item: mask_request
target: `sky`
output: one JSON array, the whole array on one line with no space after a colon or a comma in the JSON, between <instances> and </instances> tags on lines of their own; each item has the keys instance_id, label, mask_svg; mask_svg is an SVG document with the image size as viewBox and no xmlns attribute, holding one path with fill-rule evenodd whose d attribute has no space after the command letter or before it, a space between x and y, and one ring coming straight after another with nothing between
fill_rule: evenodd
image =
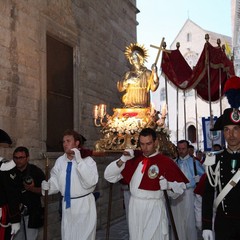
<instances>
[{"instance_id":1,"label":"sky","mask_svg":"<svg viewBox=\"0 0 240 240\"><path fill-rule=\"evenodd\" d=\"M170 46L188 18L201 27L206 30L229 36L232 36L231 19L231 0L169 0L165 1L161 0L137 0L137 8L141 11L137 15L137 20L139 24L137 27L137 42L145 47L148 51L149 56L148 61L145 65L150 68L155 59L157 54L157 49L150 48L150 44L159 46L163 37L164 37L167 44L167 48Z\"/></svg>"}]
</instances>

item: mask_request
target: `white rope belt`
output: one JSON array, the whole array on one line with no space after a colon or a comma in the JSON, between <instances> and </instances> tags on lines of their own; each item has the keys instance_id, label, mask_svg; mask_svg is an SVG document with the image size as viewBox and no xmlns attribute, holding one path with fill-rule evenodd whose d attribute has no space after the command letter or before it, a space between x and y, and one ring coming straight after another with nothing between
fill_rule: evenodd
<instances>
[{"instance_id":1,"label":"white rope belt","mask_svg":"<svg viewBox=\"0 0 240 240\"><path fill-rule=\"evenodd\" d=\"M229 181L227 184L222 190L214 201L214 209L216 210L218 206L222 201L227 194L229 193L232 188L236 186L240 179L240 167L237 172L235 174Z\"/></svg>"}]
</instances>

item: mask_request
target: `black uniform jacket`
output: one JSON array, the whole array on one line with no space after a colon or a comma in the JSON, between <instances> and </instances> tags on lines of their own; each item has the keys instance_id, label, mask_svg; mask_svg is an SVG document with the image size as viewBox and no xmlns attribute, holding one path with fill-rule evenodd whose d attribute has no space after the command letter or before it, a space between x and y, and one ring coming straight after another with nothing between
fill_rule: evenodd
<instances>
[{"instance_id":1,"label":"black uniform jacket","mask_svg":"<svg viewBox=\"0 0 240 240\"><path fill-rule=\"evenodd\" d=\"M222 218L226 219L228 218L240 220L240 180L230 191L225 197L223 201L218 205L216 214L216 218ZM215 169L218 162L220 162L220 178L222 190L225 186L234 175L240 167L240 153L236 153L232 154L225 149L223 152L216 155L216 161L212 168ZM210 184L207 177L205 185L205 190L203 195L202 204L202 216L203 230L208 229L212 230L213 203L214 201L214 188ZM219 186L216 186L217 196L219 193ZM235 173L232 172L235 170Z\"/></svg>"},{"instance_id":2,"label":"black uniform jacket","mask_svg":"<svg viewBox=\"0 0 240 240\"><path fill-rule=\"evenodd\" d=\"M20 202L20 192L17 186L18 186L17 178L16 176L15 167L12 168L7 170L1 170L0 173L0 207L3 208L7 209L7 213L6 216L7 222L14 223L20 222L21 221L20 208L19 210ZM9 164L0 162L0 167L4 164Z\"/></svg>"}]
</instances>

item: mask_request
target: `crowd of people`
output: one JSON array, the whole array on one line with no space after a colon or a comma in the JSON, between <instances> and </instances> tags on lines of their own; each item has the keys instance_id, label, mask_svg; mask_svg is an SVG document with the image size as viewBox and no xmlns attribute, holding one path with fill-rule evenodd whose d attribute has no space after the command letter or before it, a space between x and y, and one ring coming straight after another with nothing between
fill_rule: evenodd
<instances>
[{"instance_id":1,"label":"crowd of people","mask_svg":"<svg viewBox=\"0 0 240 240\"><path fill-rule=\"evenodd\" d=\"M240 232L238 227L240 222L240 210L237 199L240 194L239 184L240 130L240 112L238 121L232 121L230 117L233 109L229 108L225 110L222 116L216 122L212 130L222 130L227 144L226 149L217 144L213 145L212 153L200 159L194 153L192 145L186 140L180 140L177 144L178 157L174 159L165 156L158 152L158 140L156 131L151 128L142 129L139 135L139 143L140 151L134 151L130 149L125 149L121 157L108 165L104 172L104 178L111 183L122 181L129 191L129 203L125 207L128 214L129 234L130 240L137 239L165 239L197 240L201 231L204 240L240 239ZM96 162L92 159L93 152L83 148L79 133L73 130L66 130L63 135L63 144L64 154L57 159L51 171L50 180L45 180L45 175L41 169L30 162L29 150L22 146L16 148L13 152L12 160L7 160L1 157L0 166L0 199L1 215L0 238L5 240L37 239L39 228L43 226L43 208L41 202L41 197L47 190L49 194L61 193L62 205L62 239L95 239L97 218L94 191L99 179ZM169 218L169 209L166 205L166 195L170 200L170 207L173 220ZM224 226L228 226L228 231L224 230ZM177 236L172 231L176 228Z\"/></svg>"},{"instance_id":2,"label":"crowd of people","mask_svg":"<svg viewBox=\"0 0 240 240\"><path fill-rule=\"evenodd\" d=\"M140 150L125 149L121 157L110 163L104 171L104 178L111 183L120 182L124 191L126 212L128 223L130 240L198 240L199 236L206 240L240 240L240 206L238 202L240 195L240 110L233 108L228 108L216 121L212 131L223 131L226 147L222 149L222 145L214 144L210 153L205 154L200 150L196 150L185 138L177 142L177 156L171 158L162 154L158 150L159 141L156 131L152 128L143 128L139 134L138 143ZM0 156L0 239L5 240L37 239L39 228L43 226L43 209L40 198L46 194L53 194L60 193L61 223L61 240L94 240L96 236L97 217L95 188L98 182L99 177L97 165L92 156L100 154L84 148L83 144L86 139L74 130L66 130L63 135L63 146L64 154L57 159L50 173L49 180L39 167L29 162L30 158L29 150L23 146L17 147L13 152L12 161ZM143 64L147 55L144 49L136 43L128 47L125 54L132 65L132 69L126 73L122 81L117 82L119 91L126 91L123 101L125 107L149 107L149 91L155 91L159 83L156 66L154 64L151 71L145 68ZM12 143L11 139L4 131L0 130L0 147L9 147Z\"/></svg>"},{"instance_id":3,"label":"crowd of people","mask_svg":"<svg viewBox=\"0 0 240 240\"><path fill-rule=\"evenodd\" d=\"M148 129L143 129L139 136L139 145L143 154L135 156L131 149L126 149L121 157L108 165L105 171L104 176L106 180L113 183L124 180L124 183L128 186L130 197L128 208L128 218L130 239L169 239L192 240L202 239L207 240L235 240L240 239L240 232L239 228L240 220L240 210L238 202L238 198L240 194L239 182L240 178L240 111L233 108L228 108L224 112L216 121L211 131L223 131L223 135L226 142L226 147L219 144L213 144L211 151L205 154L201 150L194 151L194 147L186 140L180 140L177 144L178 157L170 160L158 152L155 135ZM174 217L174 222L170 221L166 214L166 203L162 193L166 190L170 198L171 210ZM187 179L177 177L181 176L178 171L175 172L177 166ZM174 179L169 176L169 171L174 173ZM175 190L172 184L173 182L177 183ZM170 162L175 166L167 167ZM176 228L177 236L172 231ZM166 230L169 223L170 231Z\"/></svg>"},{"instance_id":4,"label":"crowd of people","mask_svg":"<svg viewBox=\"0 0 240 240\"><path fill-rule=\"evenodd\" d=\"M30 158L29 151L26 147L22 146L17 147L13 152L13 160L8 160L1 157L0 160L0 240L36 240L38 236L39 228L43 226L44 220L44 210L41 199L48 190L48 194L61 193L62 197L61 200L62 216L61 239L66 240L83 239L94 240L96 236L96 225L97 221L96 206L95 201L97 194L93 192L98 181L98 172L96 162L89 156L95 155L94 151L82 148L83 142L82 136L77 132L73 130L66 130L63 135L63 146L64 154L56 160L55 164L51 171L49 181L45 180L45 175L41 169L33 164L29 163ZM8 147L11 143L9 141L8 146L4 141L4 147ZM0 141L3 136L1 134Z\"/></svg>"}]
</instances>

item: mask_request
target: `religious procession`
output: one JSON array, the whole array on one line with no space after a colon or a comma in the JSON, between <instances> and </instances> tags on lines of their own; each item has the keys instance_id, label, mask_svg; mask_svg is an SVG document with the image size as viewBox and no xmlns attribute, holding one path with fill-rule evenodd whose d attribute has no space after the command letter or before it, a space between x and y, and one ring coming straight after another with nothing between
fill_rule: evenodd
<instances>
[{"instance_id":1,"label":"religious procession","mask_svg":"<svg viewBox=\"0 0 240 240\"><path fill-rule=\"evenodd\" d=\"M159 45L149 45L155 52L155 59L150 68L146 67L149 56L147 47L136 41L136 15L138 11L135 1L126 1L93 5L90 1L77 2L64 0L27 4L25 0L0 2L0 16L6 19L0 25L7 36L7 40L0 39L0 50L3 60L0 64L1 101L0 120L0 240L115 240L240 240L240 208L238 202L240 195L240 79L237 75L232 56L228 56L225 46L220 38L212 42L210 33L205 31L203 47L193 67L182 53L180 43L168 49L164 36ZM199 116L198 99L205 102L207 111L206 118ZM163 85L165 90L159 93L160 109L153 105L153 97ZM191 105L187 105L186 100L191 91L195 93ZM195 112L195 119L187 122L188 112ZM184 26L195 26L189 18ZM101 20L102 26L95 28Z\"/></svg>"}]
</instances>

